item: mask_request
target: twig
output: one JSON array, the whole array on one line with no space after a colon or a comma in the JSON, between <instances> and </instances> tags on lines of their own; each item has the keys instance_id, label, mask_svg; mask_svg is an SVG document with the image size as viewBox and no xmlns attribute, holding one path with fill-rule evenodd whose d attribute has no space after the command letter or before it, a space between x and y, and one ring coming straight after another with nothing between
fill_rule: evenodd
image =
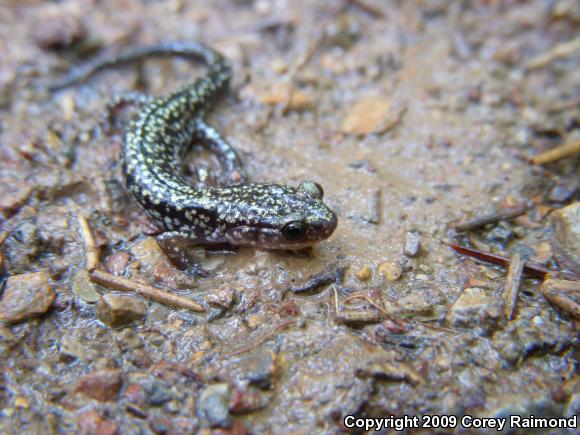
<instances>
[{"instance_id":1,"label":"twig","mask_svg":"<svg viewBox=\"0 0 580 435\"><path fill-rule=\"evenodd\" d=\"M99 264L99 251L96 245L94 237L86 219L81 215L79 214L78 218L78 222L82 239L84 243L86 251L86 267L89 272L97 268Z\"/></svg>"},{"instance_id":2,"label":"twig","mask_svg":"<svg viewBox=\"0 0 580 435\"><path fill-rule=\"evenodd\" d=\"M116 276L98 269L99 261L99 251L97 247L91 230L88 223L84 217L79 215L78 220L82 238L85 245L87 269L90 279L95 283L121 291L136 293L146 298L168 306L180 309L187 309L198 312L206 312L205 308L196 302L190 299L181 297L157 288L147 285L132 281L128 279Z\"/></svg>"},{"instance_id":3,"label":"twig","mask_svg":"<svg viewBox=\"0 0 580 435\"><path fill-rule=\"evenodd\" d=\"M375 302L367 295L360 293L355 293L346 298L342 303L346 304L352 300L358 299L362 299L366 300L369 304L378 310L384 317L389 319L396 323L401 328L407 329L405 322L398 318L394 317L389 313L382 307Z\"/></svg>"},{"instance_id":4,"label":"twig","mask_svg":"<svg viewBox=\"0 0 580 435\"><path fill-rule=\"evenodd\" d=\"M335 321L340 324L353 324L357 325L366 324L377 323L381 321L381 314L374 310L343 309L335 313Z\"/></svg>"},{"instance_id":5,"label":"twig","mask_svg":"<svg viewBox=\"0 0 580 435\"><path fill-rule=\"evenodd\" d=\"M290 27L294 25L295 20L291 18L272 17L259 20L247 26L231 29L233 30L227 30L213 37L212 40L226 40L237 36L246 34L257 33L274 30L281 27Z\"/></svg>"},{"instance_id":6,"label":"twig","mask_svg":"<svg viewBox=\"0 0 580 435\"><path fill-rule=\"evenodd\" d=\"M304 284L290 287L290 291L294 293L303 293L312 291L324 285L342 282L347 266L333 265L325 271L315 274L308 278Z\"/></svg>"},{"instance_id":7,"label":"twig","mask_svg":"<svg viewBox=\"0 0 580 435\"><path fill-rule=\"evenodd\" d=\"M541 292L548 301L574 317L578 320L580 320L580 304L575 301L569 294L575 294L580 295L580 282L575 282L553 279L548 279L543 282L541 288Z\"/></svg>"},{"instance_id":8,"label":"twig","mask_svg":"<svg viewBox=\"0 0 580 435\"><path fill-rule=\"evenodd\" d=\"M98 284L113 288L120 291L136 293L146 298L165 305L180 309L187 309L198 312L206 312L205 308L196 302L190 299L181 297L151 286L143 284L96 269L88 272L91 280Z\"/></svg>"},{"instance_id":9,"label":"twig","mask_svg":"<svg viewBox=\"0 0 580 435\"><path fill-rule=\"evenodd\" d=\"M264 119L255 126L255 131L259 132L263 130L267 127L271 120L275 110L275 106L269 106L264 117Z\"/></svg>"},{"instance_id":10,"label":"twig","mask_svg":"<svg viewBox=\"0 0 580 435\"><path fill-rule=\"evenodd\" d=\"M289 320L284 322L283 322L278 325L269 333L263 337L253 344L237 350L233 352L226 355L225 358L229 358L252 350L272 337L275 333L284 328L297 322L294 320Z\"/></svg>"},{"instance_id":11,"label":"twig","mask_svg":"<svg viewBox=\"0 0 580 435\"><path fill-rule=\"evenodd\" d=\"M382 19L386 17L385 13L377 7L362 0L348 0L348 3L352 4L376 18Z\"/></svg>"},{"instance_id":12,"label":"twig","mask_svg":"<svg viewBox=\"0 0 580 435\"><path fill-rule=\"evenodd\" d=\"M573 54L580 49L580 38L576 38L576 39L559 44L554 47L547 52L540 55L532 59L527 63L526 67L528 71L538 69L543 67L554 61L559 59Z\"/></svg>"},{"instance_id":13,"label":"twig","mask_svg":"<svg viewBox=\"0 0 580 435\"><path fill-rule=\"evenodd\" d=\"M502 256L451 243L444 242L450 247L458 253L506 268L510 266L510 259ZM580 276L572 273L557 271L552 270L536 263L529 262L525 262L523 268L524 273L537 278L545 279L548 275L555 276L560 276L566 279L576 281L580 280Z\"/></svg>"},{"instance_id":14,"label":"twig","mask_svg":"<svg viewBox=\"0 0 580 435\"><path fill-rule=\"evenodd\" d=\"M548 113L556 113L561 111L573 109L579 106L580 106L580 98L575 98L571 99L559 102L547 108Z\"/></svg>"},{"instance_id":15,"label":"twig","mask_svg":"<svg viewBox=\"0 0 580 435\"><path fill-rule=\"evenodd\" d=\"M452 227L457 232L463 232L472 231L480 228L486 225L512 219L524 214L527 212L528 208L527 206L523 206L517 208L498 212L487 216L479 217L467 222L458 224Z\"/></svg>"},{"instance_id":16,"label":"twig","mask_svg":"<svg viewBox=\"0 0 580 435\"><path fill-rule=\"evenodd\" d=\"M381 308L373 304L372 305L379 310L379 312L366 310L344 309L339 308L337 291L335 286L333 286L335 305L335 316L334 318L337 323L348 324L378 323L381 319Z\"/></svg>"},{"instance_id":17,"label":"twig","mask_svg":"<svg viewBox=\"0 0 580 435\"><path fill-rule=\"evenodd\" d=\"M507 273L502 297L504 304L504 314L508 320L513 320L515 312L520 284L524 265L524 262L519 254L516 253L512 256Z\"/></svg>"},{"instance_id":18,"label":"twig","mask_svg":"<svg viewBox=\"0 0 580 435\"><path fill-rule=\"evenodd\" d=\"M353 300L358 299L363 299L369 303L372 306L381 312L385 317L390 318L391 318L391 315L383 308L379 305L374 302L369 296L361 293L355 293L346 298L343 302L343 304L346 304Z\"/></svg>"},{"instance_id":19,"label":"twig","mask_svg":"<svg viewBox=\"0 0 580 435\"><path fill-rule=\"evenodd\" d=\"M544 164L553 162L572 155L580 153L580 138L571 142L562 145L533 157L529 160L533 164Z\"/></svg>"},{"instance_id":20,"label":"twig","mask_svg":"<svg viewBox=\"0 0 580 435\"><path fill-rule=\"evenodd\" d=\"M368 222L377 225L380 223L381 212L380 214L381 206L381 189L376 189L373 193L371 199L371 214L368 220Z\"/></svg>"}]
</instances>

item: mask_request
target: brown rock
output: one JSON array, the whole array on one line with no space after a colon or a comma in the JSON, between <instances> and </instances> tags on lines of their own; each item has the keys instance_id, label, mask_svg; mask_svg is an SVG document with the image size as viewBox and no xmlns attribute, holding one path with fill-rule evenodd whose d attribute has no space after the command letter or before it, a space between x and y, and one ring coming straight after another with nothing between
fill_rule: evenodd
<instances>
[{"instance_id":1,"label":"brown rock","mask_svg":"<svg viewBox=\"0 0 580 435\"><path fill-rule=\"evenodd\" d=\"M369 267L365 265L355 273L355 276L361 281L366 281L371 278L371 271Z\"/></svg>"},{"instance_id":2,"label":"brown rock","mask_svg":"<svg viewBox=\"0 0 580 435\"><path fill-rule=\"evenodd\" d=\"M143 268L148 269L152 268L160 262L167 258L154 237L148 237L136 244L130 249L136 259L140 262Z\"/></svg>"},{"instance_id":3,"label":"brown rock","mask_svg":"<svg viewBox=\"0 0 580 435\"><path fill-rule=\"evenodd\" d=\"M33 37L36 43L40 48L47 49L58 49L68 47L86 37L86 29L79 14L68 8L49 5L39 10L40 12L38 19L32 30Z\"/></svg>"},{"instance_id":4,"label":"brown rock","mask_svg":"<svg viewBox=\"0 0 580 435\"><path fill-rule=\"evenodd\" d=\"M7 279L4 295L0 303L0 320L12 323L20 322L43 314L50 308L55 298L55 293L48 283L48 275L44 272L33 273L13 276Z\"/></svg>"},{"instance_id":5,"label":"brown rock","mask_svg":"<svg viewBox=\"0 0 580 435\"><path fill-rule=\"evenodd\" d=\"M255 388L251 387L244 391L235 389L230 399L229 406L230 413L235 415L251 413L266 407L268 402L267 398Z\"/></svg>"},{"instance_id":6,"label":"brown rock","mask_svg":"<svg viewBox=\"0 0 580 435\"><path fill-rule=\"evenodd\" d=\"M552 248L549 242L542 242L535 248L535 254L531 261L542 264L547 264L552 257Z\"/></svg>"},{"instance_id":7,"label":"brown rock","mask_svg":"<svg viewBox=\"0 0 580 435\"><path fill-rule=\"evenodd\" d=\"M111 274L119 276L124 276L126 267L131 258L130 254L124 251L120 251L113 254L108 257L106 263L106 268Z\"/></svg>"},{"instance_id":8,"label":"brown rock","mask_svg":"<svg viewBox=\"0 0 580 435\"><path fill-rule=\"evenodd\" d=\"M76 386L75 391L79 392L90 398L100 401L113 401L117 400L117 395L122 385L122 374L120 369L103 369L101 370L95 371L84 376L79 380Z\"/></svg>"},{"instance_id":9,"label":"brown rock","mask_svg":"<svg viewBox=\"0 0 580 435\"><path fill-rule=\"evenodd\" d=\"M143 406L146 402L146 394L142 386L138 384L130 384L125 390L124 395L125 399L131 403L139 406Z\"/></svg>"},{"instance_id":10,"label":"brown rock","mask_svg":"<svg viewBox=\"0 0 580 435\"><path fill-rule=\"evenodd\" d=\"M341 132L348 134L353 134L359 136L364 136L373 133L384 133L396 126L398 123L402 114L402 110L397 110L392 108L390 102L384 98L371 97L359 101L352 107L350 111L344 119L341 126Z\"/></svg>"},{"instance_id":11,"label":"brown rock","mask_svg":"<svg viewBox=\"0 0 580 435\"><path fill-rule=\"evenodd\" d=\"M13 179L8 182L3 179L2 183L4 191L0 200L0 216L2 216L6 219L17 213L20 208L24 205L30 196L33 190L32 186L21 184L16 184Z\"/></svg>"},{"instance_id":12,"label":"brown rock","mask_svg":"<svg viewBox=\"0 0 580 435\"><path fill-rule=\"evenodd\" d=\"M196 419L188 419L182 418L176 419L172 419L164 417L154 417L149 419L148 418L149 427L156 435L177 434L192 434L197 433L204 434L216 434L215 430L211 432L207 429L200 431L198 428L198 423Z\"/></svg>"},{"instance_id":13,"label":"brown rock","mask_svg":"<svg viewBox=\"0 0 580 435\"><path fill-rule=\"evenodd\" d=\"M223 429L219 428L212 431L212 435L246 435L249 433L243 422L239 420L234 420L234 421L231 427L227 429Z\"/></svg>"},{"instance_id":14,"label":"brown rock","mask_svg":"<svg viewBox=\"0 0 580 435\"><path fill-rule=\"evenodd\" d=\"M168 260L164 259L156 265L153 270L152 274L156 282L168 287L175 289L191 289L194 285L194 281L187 275L178 270L172 265L170 265Z\"/></svg>"},{"instance_id":15,"label":"brown rock","mask_svg":"<svg viewBox=\"0 0 580 435\"><path fill-rule=\"evenodd\" d=\"M117 425L112 421L104 419L93 409L82 414L79 418L79 427L81 435L117 435Z\"/></svg>"},{"instance_id":16,"label":"brown rock","mask_svg":"<svg viewBox=\"0 0 580 435\"><path fill-rule=\"evenodd\" d=\"M97 313L100 320L112 327L118 327L127 325L135 321L143 319L147 312L147 304L136 297L128 295L107 294L102 297L97 306Z\"/></svg>"},{"instance_id":17,"label":"brown rock","mask_svg":"<svg viewBox=\"0 0 580 435\"><path fill-rule=\"evenodd\" d=\"M380 265L378 269L380 275L384 276L387 281L392 282L397 281L401 276L403 272L402 266L397 262L385 262Z\"/></svg>"}]
</instances>

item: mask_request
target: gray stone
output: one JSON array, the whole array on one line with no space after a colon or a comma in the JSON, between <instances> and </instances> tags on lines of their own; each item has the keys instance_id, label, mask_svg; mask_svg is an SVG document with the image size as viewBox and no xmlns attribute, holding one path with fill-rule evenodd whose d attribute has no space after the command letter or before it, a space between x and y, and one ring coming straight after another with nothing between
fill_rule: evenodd
<instances>
[{"instance_id":1,"label":"gray stone","mask_svg":"<svg viewBox=\"0 0 580 435\"><path fill-rule=\"evenodd\" d=\"M405 242L404 248L403 252L405 256L412 258L418 256L420 249L420 237L416 234L411 232L407 232Z\"/></svg>"},{"instance_id":2,"label":"gray stone","mask_svg":"<svg viewBox=\"0 0 580 435\"><path fill-rule=\"evenodd\" d=\"M156 406L160 406L172 400L173 396L170 390L161 380L154 379L144 383L143 386L146 392L147 396L147 400L151 405Z\"/></svg>"},{"instance_id":3,"label":"gray stone","mask_svg":"<svg viewBox=\"0 0 580 435\"><path fill-rule=\"evenodd\" d=\"M209 420L211 427L219 427L226 428L231 426L232 422L232 418L229 413L230 389L228 384L224 383L210 385L202 392L199 402L199 409L203 415Z\"/></svg>"},{"instance_id":4,"label":"gray stone","mask_svg":"<svg viewBox=\"0 0 580 435\"><path fill-rule=\"evenodd\" d=\"M76 275L73 281L72 288L73 294L80 299L85 302L91 304L98 302L101 296L96 289L96 286L91 282L86 270L80 270Z\"/></svg>"},{"instance_id":5,"label":"gray stone","mask_svg":"<svg viewBox=\"0 0 580 435\"><path fill-rule=\"evenodd\" d=\"M451 308L447 316L447 322L452 326L469 328L482 327L484 331L489 332L497 328L503 322L502 312L502 308L499 300L489 295L481 288L466 288L463 293Z\"/></svg>"},{"instance_id":6,"label":"gray stone","mask_svg":"<svg viewBox=\"0 0 580 435\"><path fill-rule=\"evenodd\" d=\"M433 314L434 308L433 304L427 301L424 294L416 292L401 298L397 301L401 309L401 314L407 314L412 316L423 315L429 315Z\"/></svg>"}]
</instances>

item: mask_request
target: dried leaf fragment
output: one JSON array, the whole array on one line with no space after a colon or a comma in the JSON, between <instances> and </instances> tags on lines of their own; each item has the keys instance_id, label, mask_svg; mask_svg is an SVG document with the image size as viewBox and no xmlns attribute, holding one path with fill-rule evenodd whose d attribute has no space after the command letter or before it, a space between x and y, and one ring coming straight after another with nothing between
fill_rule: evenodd
<instances>
[{"instance_id":1,"label":"dried leaf fragment","mask_svg":"<svg viewBox=\"0 0 580 435\"><path fill-rule=\"evenodd\" d=\"M364 136L373 133L379 134L384 133L392 129L398 124L405 109L403 108L393 108L391 104L387 99L378 97L370 97L359 101L353 106L343 121L341 127L342 132L348 134L353 134L359 136Z\"/></svg>"}]
</instances>

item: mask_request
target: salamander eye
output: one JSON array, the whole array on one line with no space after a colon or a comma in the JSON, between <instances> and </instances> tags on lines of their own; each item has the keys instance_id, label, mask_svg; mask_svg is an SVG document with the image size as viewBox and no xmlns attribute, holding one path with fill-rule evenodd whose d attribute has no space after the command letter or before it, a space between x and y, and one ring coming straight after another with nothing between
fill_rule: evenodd
<instances>
[{"instance_id":1,"label":"salamander eye","mask_svg":"<svg viewBox=\"0 0 580 435\"><path fill-rule=\"evenodd\" d=\"M306 230L306 226L304 222L300 221L291 221L284 225L281 230L283 237L289 241L295 241L299 240L305 236Z\"/></svg>"}]
</instances>

